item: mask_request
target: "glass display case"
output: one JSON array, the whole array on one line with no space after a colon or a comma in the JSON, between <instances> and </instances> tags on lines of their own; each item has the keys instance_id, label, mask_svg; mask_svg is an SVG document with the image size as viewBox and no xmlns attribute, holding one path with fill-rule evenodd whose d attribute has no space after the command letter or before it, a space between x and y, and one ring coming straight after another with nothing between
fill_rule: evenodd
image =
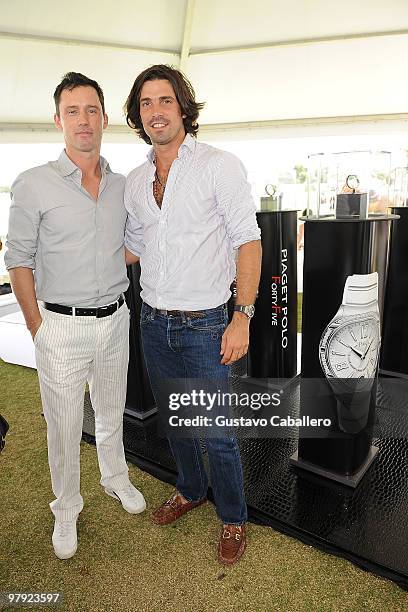
<instances>
[{"instance_id":1,"label":"glass display case","mask_svg":"<svg viewBox=\"0 0 408 612\"><path fill-rule=\"evenodd\" d=\"M408 207L408 167L400 167L394 169L391 174L390 185L390 206L395 207Z\"/></svg>"},{"instance_id":2,"label":"glass display case","mask_svg":"<svg viewBox=\"0 0 408 612\"><path fill-rule=\"evenodd\" d=\"M351 218L364 219L374 215L385 215L391 203L390 198L391 153L386 151L350 151L346 152L312 154L308 156L308 194L307 217L319 218L353 219Z\"/></svg>"},{"instance_id":3,"label":"glass display case","mask_svg":"<svg viewBox=\"0 0 408 612\"><path fill-rule=\"evenodd\" d=\"M398 217L398 221L393 225L390 233L389 260L385 302L380 369L384 375L408 379L408 311L407 307L408 295L408 270L406 264L408 257L408 167L397 167L391 172L390 189L390 212Z\"/></svg>"}]
</instances>

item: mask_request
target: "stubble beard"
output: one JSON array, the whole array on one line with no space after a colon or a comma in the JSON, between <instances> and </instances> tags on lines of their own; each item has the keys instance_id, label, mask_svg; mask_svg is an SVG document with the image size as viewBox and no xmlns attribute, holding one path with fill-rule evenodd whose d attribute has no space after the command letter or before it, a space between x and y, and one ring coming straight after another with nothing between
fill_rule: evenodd
<instances>
[{"instance_id":1,"label":"stubble beard","mask_svg":"<svg viewBox=\"0 0 408 612\"><path fill-rule=\"evenodd\" d=\"M151 141L152 145L160 146L169 144L178 138L179 134L184 130L182 125L179 130L175 133L169 133L168 135L164 134L161 135L157 134L151 134L145 129L146 134L147 134Z\"/></svg>"},{"instance_id":2,"label":"stubble beard","mask_svg":"<svg viewBox=\"0 0 408 612\"><path fill-rule=\"evenodd\" d=\"M81 140L80 139L76 140L72 143L75 149L80 152L87 153L91 153L100 149L101 143L101 139L100 139L98 144L95 138L92 138L90 141L86 142L81 142Z\"/></svg>"}]
</instances>

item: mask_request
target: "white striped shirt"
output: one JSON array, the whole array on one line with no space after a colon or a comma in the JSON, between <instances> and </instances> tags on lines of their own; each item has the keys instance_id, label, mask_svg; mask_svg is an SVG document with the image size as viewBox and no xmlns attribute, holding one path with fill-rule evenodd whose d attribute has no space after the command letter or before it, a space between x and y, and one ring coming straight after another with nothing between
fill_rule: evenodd
<instances>
[{"instance_id":1,"label":"white striped shirt","mask_svg":"<svg viewBox=\"0 0 408 612\"><path fill-rule=\"evenodd\" d=\"M197 141L191 135L187 134L170 169L161 209L154 199L152 185L155 173L153 148L149 153L147 161L128 175L125 191L125 205L128 212L125 239L125 244L130 251L140 257L142 299L152 307L163 309L198 310L213 308L227 301L231 295L230 286L236 274L236 250L243 244L260 238L260 230L256 222L255 207L242 163L234 155Z\"/></svg>"}]
</instances>

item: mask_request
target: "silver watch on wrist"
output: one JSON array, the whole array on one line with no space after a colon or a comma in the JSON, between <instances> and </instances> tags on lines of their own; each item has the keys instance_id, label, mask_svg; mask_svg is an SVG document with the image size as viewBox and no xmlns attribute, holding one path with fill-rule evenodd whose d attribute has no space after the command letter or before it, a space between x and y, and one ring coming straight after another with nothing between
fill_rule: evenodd
<instances>
[{"instance_id":1,"label":"silver watch on wrist","mask_svg":"<svg viewBox=\"0 0 408 612\"><path fill-rule=\"evenodd\" d=\"M235 305L234 308L234 312L240 312L244 313L250 320L254 315L255 311L255 307L252 303L252 305Z\"/></svg>"}]
</instances>

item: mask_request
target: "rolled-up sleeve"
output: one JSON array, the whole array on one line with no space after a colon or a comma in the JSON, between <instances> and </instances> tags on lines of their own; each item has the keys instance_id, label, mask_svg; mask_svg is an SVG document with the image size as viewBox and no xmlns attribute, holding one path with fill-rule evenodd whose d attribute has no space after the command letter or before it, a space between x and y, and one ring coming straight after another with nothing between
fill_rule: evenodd
<instances>
[{"instance_id":1,"label":"rolled-up sleeve","mask_svg":"<svg viewBox=\"0 0 408 612\"><path fill-rule=\"evenodd\" d=\"M125 245L127 249L137 256L141 256L143 241L143 231L141 223L139 221L135 211L135 204L132 186L132 181L128 178L126 182L124 200L125 205L127 212L127 218L125 230Z\"/></svg>"},{"instance_id":2,"label":"rolled-up sleeve","mask_svg":"<svg viewBox=\"0 0 408 612\"><path fill-rule=\"evenodd\" d=\"M7 270L18 267L23 267L35 269L35 257L37 252L38 236L41 219L41 211L40 202L34 186L30 177L26 172L17 177L11 188L11 194L12 202L10 207L8 233L6 243L6 252L4 258Z\"/></svg>"},{"instance_id":3,"label":"rolled-up sleeve","mask_svg":"<svg viewBox=\"0 0 408 612\"><path fill-rule=\"evenodd\" d=\"M215 171L215 190L218 209L224 218L227 233L234 249L238 249L241 245L261 238L261 232L256 219L256 207L251 194L251 187L247 180L246 170L240 160L232 154L223 152Z\"/></svg>"}]
</instances>

